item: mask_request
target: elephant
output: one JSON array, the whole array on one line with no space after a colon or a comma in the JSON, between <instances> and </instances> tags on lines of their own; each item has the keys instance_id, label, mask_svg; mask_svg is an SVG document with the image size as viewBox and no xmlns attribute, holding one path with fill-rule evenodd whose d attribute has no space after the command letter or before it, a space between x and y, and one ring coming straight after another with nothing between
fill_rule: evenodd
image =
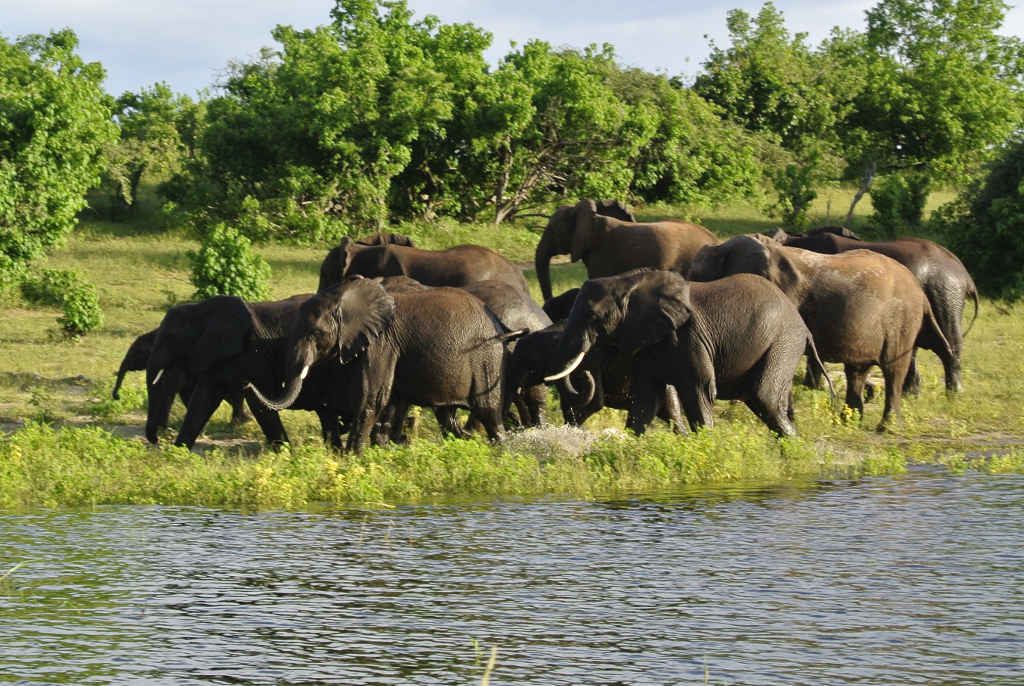
<instances>
[{"instance_id":1,"label":"elephant","mask_svg":"<svg viewBox=\"0 0 1024 686\"><path fill-rule=\"evenodd\" d=\"M570 384L563 381L556 382L564 421L568 424L580 426L591 416L606 406L628 411L631 404L631 381L633 361L631 356L618 354L601 346L594 346L572 374ZM543 383L544 377L558 370L552 368L565 327L565 320L537 331L531 331L516 342L509 365L509 387L514 389L526 385ZM656 414L679 431L682 426L682 417L677 393L673 387L666 385L664 398L659 397ZM586 389L577 392L576 387Z\"/></svg>"},{"instance_id":2,"label":"elephant","mask_svg":"<svg viewBox=\"0 0 1024 686\"><path fill-rule=\"evenodd\" d=\"M347 393L354 404L347 448L358 453L366 447L376 419L391 402L396 408L396 418L403 418L402 409L412 404L430 407L466 406L482 423L491 441L504 438L503 412L506 393L505 365L507 356L506 341L522 332L507 332L479 298L459 288L437 287L422 291L390 294L375 279L355 278L344 281L304 302L288 333L281 375L286 382L280 395L268 395L257 387L249 387L257 399L273 411L290 407L301 396L305 377L318 363L351 368L355 380L338 392Z\"/></svg>"},{"instance_id":3,"label":"elephant","mask_svg":"<svg viewBox=\"0 0 1024 686\"><path fill-rule=\"evenodd\" d=\"M618 201L605 201L600 204L585 198L573 207L561 206L551 216L535 251L535 269L544 301L551 300L550 260L553 255L569 253L573 262L583 260L589 278L609 276L642 267L673 270L685 274L693 257L702 246L717 243L718 239L706 227L679 221L664 221L639 224Z\"/></svg>"},{"instance_id":4,"label":"elephant","mask_svg":"<svg viewBox=\"0 0 1024 686\"><path fill-rule=\"evenodd\" d=\"M313 297L308 293L279 301L250 303L233 296L220 296L171 308L163 318L146 365L149 405L145 436L155 444L160 430L166 426L171 403L179 388L191 379L195 386L190 396L185 417L174 444L191 447L214 411L223 399L242 392L246 385L252 383L269 391L280 387L280 381L274 374L284 350L284 336L299 313L301 304ZM339 385L335 378L340 372L333 366L324 365L311 370L304 394L291 407L318 412L324 438L336 444L340 443L339 413L328 406L327 391ZM248 398L250 408L269 442L276 445L289 440L277 414Z\"/></svg>"},{"instance_id":5,"label":"elephant","mask_svg":"<svg viewBox=\"0 0 1024 686\"><path fill-rule=\"evenodd\" d=\"M979 300L978 291L969 273L957 256L943 246L923 238L904 237L886 241L871 242L860 240L858 236L844 227L826 226L795 236L778 231L777 238L785 245L827 254L835 254L851 250L865 249L886 255L907 267L919 281L928 299L935 317L953 352L953 363L945 369L945 383L947 390L955 392L962 390L962 355L963 341L977 319ZM913 357L905 388L905 392L917 392L920 387L920 379ZM974 315L966 331L962 329L963 311L968 297L974 302Z\"/></svg>"},{"instance_id":6,"label":"elephant","mask_svg":"<svg viewBox=\"0 0 1024 686\"><path fill-rule=\"evenodd\" d=\"M543 309L553 322L563 321L567 319L580 288L572 288L558 295L548 299L544 302Z\"/></svg>"},{"instance_id":7,"label":"elephant","mask_svg":"<svg viewBox=\"0 0 1024 686\"><path fill-rule=\"evenodd\" d=\"M112 391L112 396L115 400L120 398L120 389L127 371L144 371L153 348L159 329L155 329L137 337L129 347L116 374L116 379ZM242 394L238 392L229 395L227 401L232 407L231 425L238 425L248 422L253 418L246 408ZM181 401L187 407L188 401L195 386L195 379L185 378L178 392Z\"/></svg>"},{"instance_id":8,"label":"elephant","mask_svg":"<svg viewBox=\"0 0 1024 686\"><path fill-rule=\"evenodd\" d=\"M461 287L471 283L487 280L501 281L528 293L527 284L520 268L493 250L478 245L462 245L443 250L425 250L405 245L390 243L367 245L344 237L338 246L331 250L321 264L318 291L322 293L348 276L361 275L366 277L407 276L429 286L444 286Z\"/></svg>"},{"instance_id":9,"label":"elephant","mask_svg":"<svg viewBox=\"0 0 1024 686\"><path fill-rule=\"evenodd\" d=\"M739 273L756 274L772 281L795 303L814 340L823 361L844 363L847 382L846 403L862 415L864 386L870 366L880 365L885 381L885 406L878 430L883 432L899 409L903 385L915 346L935 351L950 375L954 364L952 352L919 282L905 266L882 254L867 250L853 250L836 254L823 254L787 246L767 236L735 236L719 245L703 248L693 262L689 276L693 281L708 281Z\"/></svg>"},{"instance_id":10,"label":"elephant","mask_svg":"<svg viewBox=\"0 0 1024 686\"><path fill-rule=\"evenodd\" d=\"M807 349L818 365L822 366L811 336L793 303L773 283L755 275L741 274L706 283L687 282L679 273L663 270L635 270L625 274L585 281L565 326L557 358L562 371L545 378L552 382L571 374L595 345L609 345L633 357L632 400L626 427L641 434L653 418L661 390L666 383L675 387L691 429L713 425L712 407L716 398L741 400L773 431L786 437L795 435L792 389L793 372Z\"/></svg>"}]
</instances>

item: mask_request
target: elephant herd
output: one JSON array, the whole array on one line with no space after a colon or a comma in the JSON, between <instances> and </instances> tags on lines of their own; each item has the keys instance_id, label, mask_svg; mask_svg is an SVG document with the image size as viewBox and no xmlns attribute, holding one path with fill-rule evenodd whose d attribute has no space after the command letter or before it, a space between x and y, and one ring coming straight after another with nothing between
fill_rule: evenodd
<instances>
[{"instance_id":1,"label":"elephant herd","mask_svg":"<svg viewBox=\"0 0 1024 686\"><path fill-rule=\"evenodd\" d=\"M278 413L286 408L317 412L325 442L359 452L372 442L403 441L410 406L431 407L443 433L462 437L471 426L481 427L492 441L502 439L508 421L531 427L544 423L548 384L556 385L564 419L577 425L605 406L628 410L627 427L640 434L657 415L681 430L711 424L715 399L742 400L774 433L795 435L792 383L799 361L806 355L809 384L830 381L822 361L843 363L847 379L846 404L860 411L868 368L878 364L885 380L885 405L880 430L898 413L901 394L920 388L914 357L916 347L934 351L943 362L947 390L961 389L962 315L968 297L979 303L973 281L955 255L924 238L865 243L845 229L826 227L802 235L740 236L721 242L703 226L675 221L639 223L619 201L585 201L555 210L536 248L535 267L545 303L542 309L530 295L521 269L489 248L469 244L437 251L419 249L400 234L380 234L357 240L345 238L322 261L317 292L273 302L249 302L227 295L170 308L158 328L139 337L130 347L116 376L115 398L127 371L145 368L148 399L146 437L154 443L166 425L175 395L187 405L175 443L191 447L221 401L232 404L232 423L247 420L246 403L271 445L289 440ZM565 253L585 264L589 278L582 287L554 296L550 284L550 258ZM458 421L457 408L469 410L468 424Z\"/></svg>"}]
</instances>

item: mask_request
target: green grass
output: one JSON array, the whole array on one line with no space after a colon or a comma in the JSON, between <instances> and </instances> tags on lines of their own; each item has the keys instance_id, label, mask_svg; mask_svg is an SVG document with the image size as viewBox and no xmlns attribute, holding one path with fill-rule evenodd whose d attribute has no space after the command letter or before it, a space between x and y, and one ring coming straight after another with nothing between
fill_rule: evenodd
<instances>
[{"instance_id":1,"label":"green grass","mask_svg":"<svg viewBox=\"0 0 1024 686\"><path fill-rule=\"evenodd\" d=\"M28 307L14 291L0 294L0 431L11 432L0 444L0 507L121 502L183 502L245 507L301 507L313 502L388 501L460 495L538 495L557 492L587 498L599 493L658 489L725 480L805 478L849 468L868 472L897 470L909 460L940 461L955 469L970 465L994 471L1021 470L1024 423L1024 306L983 300L978 320L964 345L964 393L951 397L944 392L939 359L924 351L918 356L925 386L920 397L904 399L902 419L887 434L875 434L882 407L880 400L868 403L863 421L835 416L825 393L796 387L798 440L777 442L742 404L718 403L715 429L691 438L677 438L660 429L641 439L588 448L579 459L532 444L513 450L469 442L441 442L430 413L424 413L418 441L408 448L371 452L362 458L332 456L320 446L318 425L312 413L284 412L282 417L295 445L280 455L262 450L262 437L255 423L232 429L227 405L220 407L201 438L202 458L169 448L152 449L140 440L146 412L142 374L129 374L121 401L109 399L114 373L133 338L157 325L168 307L192 295L185 252L198 246L181 228L162 230L143 219L128 224L89 220L44 265L52 268L77 269L98 288L106 325L74 342L59 335L58 310ZM533 218L509 225L441 223L435 228L423 223L395 226L430 249L472 241L492 247L527 267L544 220ZM257 249L272 265L272 298L316 290L320 262L330 246L262 246ZM652 207L638 209L639 218L686 217L702 221L722 237L775 227L754 206L715 209ZM555 293L580 284L586 276L582 265L563 262L551 266ZM607 409L587 422L590 430L623 428L624 413ZM832 217L845 215L850 193L833 190ZM826 221L827 200L819 197L812 222ZM536 298L540 295L532 269L524 270ZM844 392L841 370L832 366L839 396ZM867 199L858 207L860 223L871 211ZM184 413L177 403L170 419L175 427ZM964 456L1002 454L979 463ZM41 420L62 428L54 432L34 422ZM550 418L560 417L552 396Z\"/></svg>"}]
</instances>

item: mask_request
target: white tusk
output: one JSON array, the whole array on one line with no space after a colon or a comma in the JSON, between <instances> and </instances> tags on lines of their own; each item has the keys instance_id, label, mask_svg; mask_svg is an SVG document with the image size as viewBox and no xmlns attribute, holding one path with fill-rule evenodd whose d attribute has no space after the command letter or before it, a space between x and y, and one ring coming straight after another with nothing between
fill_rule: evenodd
<instances>
[{"instance_id":1,"label":"white tusk","mask_svg":"<svg viewBox=\"0 0 1024 686\"><path fill-rule=\"evenodd\" d=\"M586 349L578 354L567 367L565 370L557 374L545 377L546 382L556 381L569 375L577 368L586 354Z\"/></svg>"},{"instance_id":2,"label":"white tusk","mask_svg":"<svg viewBox=\"0 0 1024 686\"><path fill-rule=\"evenodd\" d=\"M151 385L156 385L159 381L162 376L164 369L160 369L153 380Z\"/></svg>"},{"instance_id":3,"label":"white tusk","mask_svg":"<svg viewBox=\"0 0 1024 686\"><path fill-rule=\"evenodd\" d=\"M305 365L300 375L300 380L304 380L306 377L310 368L309 365Z\"/></svg>"}]
</instances>

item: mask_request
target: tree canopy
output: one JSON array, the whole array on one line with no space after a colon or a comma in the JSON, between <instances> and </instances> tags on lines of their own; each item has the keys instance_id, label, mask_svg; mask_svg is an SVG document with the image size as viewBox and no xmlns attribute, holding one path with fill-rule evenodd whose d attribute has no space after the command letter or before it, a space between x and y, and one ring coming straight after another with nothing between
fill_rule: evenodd
<instances>
[{"instance_id":1,"label":"tree canopy","mask_svg":"<svg viewBox=\"0 0 1024 686\"><path fill-rule=\"evenodd\" d=\"M102 151L116 139L117 130L111 119L111 100L100 87L106 73L98 63L85 63L75 53L78 43L75 33L66 29L46 35L29 35L12 42L0 37L0 279L5 279L54 245L76 225L76 213L85 206L85 192L96 184L103 168Z\"/></svg>"}]
</instances>

